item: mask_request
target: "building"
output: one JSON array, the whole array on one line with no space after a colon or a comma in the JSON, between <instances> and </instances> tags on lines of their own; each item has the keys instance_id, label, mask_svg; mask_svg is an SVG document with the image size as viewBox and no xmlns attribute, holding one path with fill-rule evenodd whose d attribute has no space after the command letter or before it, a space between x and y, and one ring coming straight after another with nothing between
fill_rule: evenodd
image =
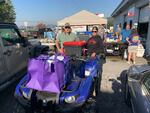
<instances>
[{"instance_id":1,"label":"building","mask_svg":"<svg viewBox=\"0 0 150 113\"><path fill-rule=\"evenodd\" d=\"M131 29L133 27L137 27L139 33L142 38L142 40L141 41L146 50L146 53L149 54L150 54L150 0L122 0L122 1L119 5L114 11L111 16L114 18L114 31L116 27L117 29L117 25L120 25L122 29L125 28L125 27L127 23L130 24Z\"/></svg>"}]
</instances>

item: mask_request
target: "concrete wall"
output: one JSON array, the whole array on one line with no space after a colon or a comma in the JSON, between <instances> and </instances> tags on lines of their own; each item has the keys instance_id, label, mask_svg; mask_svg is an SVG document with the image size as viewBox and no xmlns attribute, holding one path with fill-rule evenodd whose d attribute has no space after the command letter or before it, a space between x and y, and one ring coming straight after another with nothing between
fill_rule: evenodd
<instances>
[{"instance_id":1,"label":"concrete wall","mask_svg":"<svg viewBox=\"0 0 150 113\"><path fill-rule=\"evenodd\" d=\"M148 54L149 56L150 54L150 19L149 17L149 22L148 35L146 43L146 51Z\"/></svg>"},{"instance_id":2,"label":"concrete wall","mask_svg":"<svg viewBox=\"0 0 150 113\"><path fill-rule=\"evenodd\" d=\"M149 0L137 0L136 4L136 8L137 6L138 8L143 6L149 3Z\"/></svg>"},{"instance_id":3,"label":"concrete wall","mask_svg":"<svg viewBox=\"0 0 150 113\"><path fill-rule=\"evenodd\" d=\"M128 7L126 7L126 10L123 10L122 13L121 12L118 16L114 17L114 28L116 28L117 24L121 23L123 27L123 23L125 22L124 15L127 14L129 9L133 7L135 7L135 16L131 18L128 18L127 16L126 22L129 23L131 19L132 20L134 25L134 23L138 23L139 19L140 14L139 16L140 8L146 6L149 2L149 7L150 5L150 0L136 0L136 2ZM147 52L150 56L150 16L149 18L149 24L148 35L146 43L146 54Z\"/></svg>"},{"instance_id":4,"label":"concrete wall","mask_svg":"<svg viewBox=\"0 0 150 113\"><path fill-rule=\"evenodd\" d=\"M115 16L114 23L114 31L116 31L117 25L121 23L122 25L124 18L123 20L123 16L117 16L116 18Z\"/></svg>"},{"instance_id":5,"label":"concrete wall","mask_svg":"<svg viewBox=\"0 0 150 113\"><path fill-rule=\"evenodd\" d=\"M125 13L127 15L128 14L128 10L133 7L135 7L135 16L133 17L127 18L126 22L129 23L131 19L132 20L134 25L134 23L138 23L139 15L139 11L140 9L139 8L144 6L149 3L149 0L136 0L136 3L133 4L128 7L126 7L126 10L125 10L119 15L115 17L114 18L114 28L116 28L117 24L121 23L123 26L124 21L125 23L124 17Z\"/></svg>"},{"instance_id":6,"label":"concrete wall","mask_svg":"<svg viewBox=\"0 0 150 113\"><path fill-rule=\"evenodd\" d=\"M123 28L124 21L125 22L129 23L131 19L133 21L133 25L135 23L137 23L138 17L137 15L139 14L139 11L136 7L135 10L135 15L137 16L133 17L128 18L130 17L126 17L124 16L128 14L128 10L136 5L134 4L132 4L132 5L126 8L126 10L125 10L119 15L115 17L114 18L114 28L116 28L116 26L120 23L121 23Z\"/></svg>"}]
</instances>

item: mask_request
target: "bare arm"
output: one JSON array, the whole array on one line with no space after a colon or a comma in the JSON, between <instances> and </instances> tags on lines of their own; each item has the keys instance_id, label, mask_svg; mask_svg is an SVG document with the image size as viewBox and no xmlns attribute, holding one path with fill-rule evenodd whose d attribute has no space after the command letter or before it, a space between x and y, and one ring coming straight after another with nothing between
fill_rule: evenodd
<instances>
[{"instance_id":1,"label":"bare arm","mask_svg":"<svg viewBox=\"0 0 150 113\"><path fill-rule=\"evenodd\" d=\"M58 52L62 53L62 52L59 42L59 35L61 34L57 34L56 37L55 44L58 51Z\"/></svg>"},{"instance_id":2,"label":"bare arm","mask_svg":"<svg viewBox=\"0 0 150 113\"><path fill-rule=\"evenodd\" d=\"M129 40L129 37L127 37L126 40L130 46L130 44L131 44Z\"/></svg>"},{"instance_id":3,"label":"bare arm","mask_svg":"<svg viewBox=\"0 0 150 113\"><path fill-rule=\"evenodd\" d=\"M140 44L141 40L140 42L140 38L138 41L138 44Z\"/></svg>"},{"instance_id":4,"label":"bare arm","mask_svg":"<svg viewBox=\"0 0 150 113\"><path fill-rule=\"evenodd\" d=\"M55 42L55 43L58 50L60 49L59 44L59 42L57 38Z\"/></svg>"},{"instance_id":5,"label":"bare arm","mask_svg":"<svg viewBox=\"0 0 150 113\"><path fill-rule=\"evenodd\" d=\"M119 36L120 40L122 40L122 35Z\"/></svg>"},{"instance_id":6,"label":"bare arm","mask_svg":"<svg viewBox=\"0 0 150 113\"><path fill-rule=\"evenodd\" d=\"M63 53L63 50L60 48L58 39L56 39L55 43L56 45L56 49L57 47L58 52Z\"/></svg>"}]
</instances>

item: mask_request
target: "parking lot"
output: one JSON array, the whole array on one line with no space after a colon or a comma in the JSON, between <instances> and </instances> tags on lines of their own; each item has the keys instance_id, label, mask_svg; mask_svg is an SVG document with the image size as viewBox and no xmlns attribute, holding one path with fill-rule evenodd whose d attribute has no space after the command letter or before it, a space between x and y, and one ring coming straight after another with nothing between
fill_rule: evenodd
<instances>
[{"instance_id":1,"label":"parking lot","mask_svg":"<svg viewBox=\"0 0 150 113\"><path fill-rule=\"evenodd\" d=\"M14 92L16 84L17 86L18 81L17 81L14 83L6 89L1 92L0 95L0 113L13 113L14 108L15 110L16 105L16 101L14 97Z\"/></svg>"},{"instance_id":2,"label":"parking lot","mask_svg":"<svg viewBox=\"0 0 150 113\"><path fill-rule=\"evenodd\" d=\"M126 61L120 59L122 58L118 57L114 56L116 57L107 57L107 61L105 65L104 63L103 73L101 83L101 93L98 98L97 100L97 104L101 113L132 113L131 109L128 107L126 105L124 101L124 89L123 85L125 70L129 68L130 65L126 63ZM9 87L0 94L0 113L13 113L13 110L16 109L16 102L13 96L15 87L18 82L17 80L16 82ZM146 60L142 58L138 58L137 61L137 65L146 64Z\"/></svg>"},{"instance_id":3,"label":"parking lot","mask_svg":"<svg viewBox=\"0 0 150 113\"><path fill-rule=\"evenodd\" d=\"M122 59L119 57L108 57L107 60L106 64L104 66L103 74L101 84L101 93L98 99L98 101L100 113L132 113L132 110L125 104L124 99L124 76L126 72L126 70L132 65L126 64L128 63L124 60L120 60ZM138 58L136 64L139 65L145 64L147 63L145 59L141 58Z\"/></svg>"}]
</instances>

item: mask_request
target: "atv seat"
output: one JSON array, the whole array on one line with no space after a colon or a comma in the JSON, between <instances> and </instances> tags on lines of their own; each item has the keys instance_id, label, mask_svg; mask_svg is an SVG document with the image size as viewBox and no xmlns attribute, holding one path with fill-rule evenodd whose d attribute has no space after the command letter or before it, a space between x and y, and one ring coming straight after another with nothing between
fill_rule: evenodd
<instances>
[{"instance_id":1,"label":"atv seat","mask_svg":"<svg viewBox=\"0 0 150 113\"><path fill-rule=\"evenodd\" d=\"M75 77L75 78L71 80L71 83L67 83L64 88L62 92L72 92L76 91L79 87L82 79L78 77Z\"/></svg>"}]
</instances>

